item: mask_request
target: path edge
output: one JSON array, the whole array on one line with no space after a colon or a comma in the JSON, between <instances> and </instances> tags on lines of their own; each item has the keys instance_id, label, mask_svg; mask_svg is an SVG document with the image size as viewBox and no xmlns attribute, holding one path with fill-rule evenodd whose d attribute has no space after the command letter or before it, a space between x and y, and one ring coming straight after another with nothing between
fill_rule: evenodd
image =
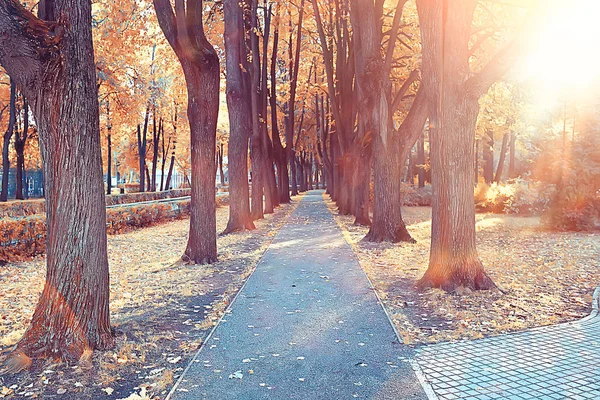
<instances>
[{"instance_id":1,"label":"path edge","mask_svg":"<svg viewBox=\"0 0 600 400\"><path fill-rule=\"evenodd\" d=\"M368 281L371 291L375 294L378 303L382 309L388 321L391 326L399 344L403 344L407 346L398 331L390 315L378 293L372 281L364 269L356 252L352 244L347 239L343 229L338 222L335 217L336 216L326 204L324 204L326 208L330 213L334 222L340 230L343 238L352 251L353 256L360 267L361 271ZM420 367L414 358L409 356L408 361L409 362L425 394L429 400L439 400L439 398L434 391L432 387L428 382ZM324 201L326 199L322 195Z\"/></svg>"},{"instance_id":2,"label":"path edge","mask_svg":"<svg viewBox=\"0 0 600 400\"><path fill-rule=\"evenodd\" d=\"M172 400L176 392L178 387L183 381L184 377L188 371L196 361L204 348L213 335L216 330L227 315L231 313L231 309L236 300L247 284L249 280L254 274L258 266L269 249L272 243L278 235L280 230L286 225L289 219L294 213L299 204L303 201L305 195L302 195L292 211L287 217L283 223L264 250L250 274L246 278L244 282L235 295L217 322L212 328L207 336L203 340L199 348L193 356L167 395L164 400Z\"/></svg>"}]
</instances>

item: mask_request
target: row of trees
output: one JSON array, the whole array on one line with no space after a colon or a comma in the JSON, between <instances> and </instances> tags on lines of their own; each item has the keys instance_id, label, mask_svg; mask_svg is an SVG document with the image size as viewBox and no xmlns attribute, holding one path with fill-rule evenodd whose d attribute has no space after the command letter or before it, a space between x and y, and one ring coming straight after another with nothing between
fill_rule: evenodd
<instances>
[{"instance_id":1,"label":"row of trees","mask_svg":"<svg viewBox=\"0 0 600 400\"><path fill-rule=\"evenodd\" d=\"M436 286L451 290L460 284L479 290L495 286L483 270L475 245L473 174L475 128L481 95L509 68L519 42L515 39L494 56L484 55L471 62L490 35L472 33L478 1L417 0L416 5L400 0L390 8L384 1L360 0L301 3L223 0L223 31L219 32L220 3L203 4L202 0L153 0L156 18L185 78L192 192L189 240L182 259L195 265L217 261L215 202L216 142L222 51L211 35L224 37L226 89L230 133L228 146L231 213L226 232L255 228L252 222L290 199L291 194L308 187L313 171L322 170L330 193L342 214L353 214L359 224L371 225L366 241L413 241L402 219L400 199L403 165L428 120L433 191L433 217L430 267L419 286ZM16 348L31 357L78 358L90 349L104 349L115 345L108 314L108 271L102 165L99 92L105 91L107 135L112 135L116 100L108 86L112 70L97 73L92 36L92 6L90 1L41 0L35 15L16 0L0 0L0 62L31 105L39 133L46 185L47 221L47 281L30 326ZM135 123L139 157L140 186L156 188L155 175L145 173L146 136L152 114L152 139L155 145L164 137L165 119L161 123L158 91L176 86L156 79L153 56L150 63L149 93L144 102L145 113L129 115L125 106L122 119L144 119ZM121 54L123 74L135 78L138 71L129 70L128 55ZM374 184L373 218L369 201L371 172ZM110 41L104 42L105 54L119 53ZM252 171L251 200L248 179L248 152ZM288 53L280 57L281 42ZM151 168L158 164L155 150ZM147 11L137 17L152 18Z\"/></svg>"}]
</instances>

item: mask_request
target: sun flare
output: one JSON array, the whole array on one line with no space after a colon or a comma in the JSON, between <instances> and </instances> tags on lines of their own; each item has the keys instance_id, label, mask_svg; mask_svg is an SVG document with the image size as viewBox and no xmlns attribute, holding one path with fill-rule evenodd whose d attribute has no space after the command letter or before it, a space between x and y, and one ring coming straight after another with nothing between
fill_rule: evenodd
<instances>
[{"instance_id":1,"label":"sun flare","mask_svg":"<svg viewBox=\"0 0 600 400\"><path fill-rule=\"evenodd\" d=\"M600 54L597 50L597 41L600 36L600 25L596 19L600 13L600 3L595 0L577 0L573 2L562 2L552 1L545 4L547 16L536 26L532 26L531 32L533 43L533 48L524 59L519 68L519 74L523 80L532 82L545 92L560 93L566 91L575 91L580 94L585 94L588 88L598 83L600 76Z\"/></svg>"}]
</instances>

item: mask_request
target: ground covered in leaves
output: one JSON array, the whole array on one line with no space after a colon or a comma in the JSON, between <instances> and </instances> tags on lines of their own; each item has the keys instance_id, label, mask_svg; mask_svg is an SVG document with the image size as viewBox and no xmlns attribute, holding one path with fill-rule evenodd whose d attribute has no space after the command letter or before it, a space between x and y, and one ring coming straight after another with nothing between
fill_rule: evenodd
<instances>
[{"instance_id":1,"label":"ground covered in leaves","mask_svg":"<svg viewBox=\"0 0 600 400\"><path fill-rule=\"evenodd\" d=\"M427 269L430 243L431 209L427 207L404 207L403 214L409 231L417 244L377 244L361 241L369 229L353 225L353 217L336 215L336 219L382 299L405 343L412 344L476 338L579 319L590 314L593 291L600 283L600 234L590 233L549 232L541 230L539 218L488 214L477 214L477 243L480 256L488 273L501 290L475 292L462 288L451 294L438 289L430 289L418 294L414 285ZM336 214L334 203L326 195L326 201L331 211Z\"/></svg>"},{"instance_id":2,"label":"ground covered in leaves","mask_svg":"<svg viewBox=\"0 0 600 400\"><path fill-rule=\"evenodd\" d=\"M121 235L109 236L108 242L111 282L111 321L117 333L117 347L112 351L94 354L92 365L36 364L28 371L13 375L0 375L0 398L123 399L131 400L164 398L168 391L251 272L274 236L298 203L296 198L292 205L283 205L275 213L256 223L257 231L237 233L218 237L219 261L211 266L187 266L177 262L187 243L189 219L176 221ZM31 317L44 284L45 272L45 258L41 257L30 261L5 265L0 270L0 363L24 332ZM224 230L228 219L228 206L217 209L217 228L220 233Z\"/></svg>"}]
</instances>

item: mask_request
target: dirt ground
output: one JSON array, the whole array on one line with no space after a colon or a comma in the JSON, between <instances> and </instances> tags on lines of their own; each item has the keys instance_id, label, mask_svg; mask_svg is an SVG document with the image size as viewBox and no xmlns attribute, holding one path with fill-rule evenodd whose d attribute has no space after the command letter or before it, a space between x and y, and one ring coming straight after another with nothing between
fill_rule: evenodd
<instances>
[{"instance_id":1,"label":"dirt ground","mask_svg":"<svg viewBox=\"0 0 600 400\"><path fill-rule=\"evenodd\" d=\"M403 214L409 231L417 244L374 244L361 241L368 231L366 227L353 226L353 217L337 215L334 204L325 196L326 202L356 253L362 266L380 295L405 343L413 344L476 338L579 319L590 313L593 292L600 283L600 233L555 233L541 230L539 218L491 214L477 214L477 241L479 254L489 275L504 293L498 290L475 292L461 288L456 293L450 294L438 289L431 289L420 293L415 290L415 283L427 270L430 244L431 212L430 207L404 207Z\"/></svg>"},{"instance_id":2,"label":"dirt ground","mask_svg":"<svg viewBox=\"0 0 600 400\"><path fill-rule=\"evenodd\" d=\"M235 294L252 271L274 236L298 203L299 198L295 198L293 204L280 207L275 213L256 223L257 231L237 233L218 237L219 261L211 266L186 266L177 262L186 247L189 219L175 221L125 234L109 236L108 245L111 280L111 322L117 333L117 348L113 351L94 354L92 366L35 363L29 371L13 375L0 375L0 398L123 399L133 400L163 398L213 326L219 319ZM5 265L0 270L0 355L5 356L22 335L28 324L44 284L45 272L45 258L41 257L30 261ZM217 230L222 233L227 223L229 207L222 207L217 210Z\"/></svg>"}]
</instances>

